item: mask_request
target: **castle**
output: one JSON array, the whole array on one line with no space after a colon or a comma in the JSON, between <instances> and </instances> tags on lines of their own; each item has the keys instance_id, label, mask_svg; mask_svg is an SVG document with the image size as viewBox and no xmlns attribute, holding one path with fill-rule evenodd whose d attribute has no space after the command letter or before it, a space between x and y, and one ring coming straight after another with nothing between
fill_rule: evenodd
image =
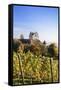
<instances>
[{"instance_id":1,"label":"castle","mask_svg":"<svg viewBox=\"0 0 61 90\"><path fill-rule=\"evenodd\" d=\"M15 48L18 49L20 52L21 50L25 50L26 49L26 50L30 50L31 45L35 45L38 44L39 45L40 43L39 37L37 32L30 32L29 37L28 39L26 39L23 37L23 35L21 35L19 39L14 39L13 44L14 44L14 50ZM39 43L39 44L38 43ZM16 47L15 47L16 46Z\"/></svg>"},{"instance_id":2,"label":"castle","mask_svg":"<svg viewBox=\"0 0 61 90\"><path fill-rule=\"evenodd\" d=\"M20 40L22 43L29 44L33 42L33 40L39 40L39 36L37 32L30 32L29 37L29 39L20 38ZM21 37L23 37L22 34Z\"/></svg>"},{"instance_id":3,"label":"castle","mask_svg":"<svg viewBox=\"0 0 61 90\"><path fill-rule=\"evenodd\" d=\"M29 37L29 39L36 40L34 39L39 39L38 33L36 32L30 32Z\"/></svg>"}]
</instances>

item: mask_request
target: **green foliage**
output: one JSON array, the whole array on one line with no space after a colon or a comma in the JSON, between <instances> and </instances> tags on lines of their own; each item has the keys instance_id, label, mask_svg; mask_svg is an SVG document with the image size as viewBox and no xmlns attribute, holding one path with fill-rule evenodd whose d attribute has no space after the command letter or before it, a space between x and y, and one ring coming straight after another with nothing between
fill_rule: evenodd
<instances>
[{"instance_id":1,"label":"green foliage","mask_svg":"<svg viewBox=\"0 0 61 90\"><path fill-rule=\"evenodd\" d=\"M48 48L48 52L51 57L57 57L58 55L58 50L57 46L53 43L49 45Z\"/></svg>"},{"instance_id":2,"label":"green foliage","mask_svg":"<svg viewBox=\"0 0 61 90\"><path fill-rule=\"evenodd\" d=\"M17 40L13 40L13 51L17 52L19 48L20 45L21 47L21 42Z\"/></svg>"},{"instance_id":3,"label":"green foliage","mask_svg":"<svg viewBox=\"0 0 61 90\"><path fill-rule=\"evenodd\" d=\"M50 61L50 57L42 56L40 55L38 56L29 51L27 53L23 52L17 53L19 52L13 52L13 84L18 85L18 84L22 85L20 84L25 84L40 83L46 83L49 82L47 83L52 82L51 78L51 74ZM53 82L57 82L58 80L58 60L53 60L52 64L53 72Z\"/></svg>"},{"instance_id":4,"label":"green foliage","mask_svg":"<svg viewBox=\"0 0 61 90\"><path fill-rule=\"evenodd\" d=\"M58 57L57 59L58 55L58 49L56 45L55 44L51 44L47 46L46 43L46 42L45 40L42 44L40 41L41 40L32 40L31 44L28 43L24 44L19 40L14 40L13 43L13 84L16 85L30 84L41 83L47 83L54 82L58 82ZM52 57L52 61L51 59Z\"/></svg>"}]
</instances>

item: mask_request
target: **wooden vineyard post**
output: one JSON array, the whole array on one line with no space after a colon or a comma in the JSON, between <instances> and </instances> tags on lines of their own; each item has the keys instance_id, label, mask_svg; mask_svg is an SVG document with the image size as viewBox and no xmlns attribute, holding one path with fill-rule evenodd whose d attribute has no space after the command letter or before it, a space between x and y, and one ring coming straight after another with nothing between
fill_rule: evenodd
<instances>
[{"instance_id":1,"label":"wooden vineyard post","mask_svg":"<svg viewBox=\"0 0 61 90\"><path fill-rule=\"evenodd\" d=\"M31 73L31 85L32 83L32 71Z\"/></svg>"},{"instance_id":2,"label":"wooden vineyard post","mask_svg":"<svg viewBox=\"0 0 61 90\"><path fill-rule=\"evenodd\" d=\"M19 69L21 73L23 83L24 85L24 75L22 63L21 58L19 54L17 54L19 62ZM20 78L21 80L21 77Z\"/></svg>"},{"instance_id":3,"label":"wooden vineyard post","mask_svg":"<svg viewBox=\"0 0 61 90\"><path fill-rule=\"evenodd\" d=\"M51 82L53 82L53 73L52 62L52 60L54 59L50 58L50 63L51 75Z\"/></svg>"}]
</instances>

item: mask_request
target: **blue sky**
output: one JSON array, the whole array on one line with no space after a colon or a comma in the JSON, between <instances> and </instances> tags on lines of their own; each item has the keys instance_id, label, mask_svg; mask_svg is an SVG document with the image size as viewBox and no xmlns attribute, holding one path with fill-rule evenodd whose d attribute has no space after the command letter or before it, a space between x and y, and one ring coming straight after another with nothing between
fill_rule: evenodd
<instances>
[{"instance_id":1,"label":"blue sky","mask_svg":"<svg viewBox=\"0 0 61 90\"><path fill-rule=\"evenodd\" d=\"M48 42L53 42L57 43L58 41L58 8L54 8L42 7L37 7L23 6L14 6L13 13L13 30L14 38L19 38L21 33L22 34L24 35L24 38L28 38L29 37L29 33L32 32L38 32L39 36L39 39L42 41L46 40Z\"/></svg>"}]
</instances>

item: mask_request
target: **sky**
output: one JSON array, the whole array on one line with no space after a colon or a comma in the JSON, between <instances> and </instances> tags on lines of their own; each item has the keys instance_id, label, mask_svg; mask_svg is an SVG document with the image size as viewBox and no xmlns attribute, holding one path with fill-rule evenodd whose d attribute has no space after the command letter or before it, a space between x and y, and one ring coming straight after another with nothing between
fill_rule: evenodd
<instances>
[{"instance_id":1,"label":"sky","mask_svg":"<svg viewBox=\"0 0 61 90\"><path fill-rule=\"evenodd\" d=\"M13 37L16 38L20 38L20 35L23 34L24 36L24 38L29 38L29 33L32 32L38 32L39 36L39 39L42 41L46 40L44 41L49 42L53 42L58 43L58 8L53 8L49 7L51 8L47 7L38 7L24 6L15 6L14 4L13 11L13 35L14 33Z\"/></svg>"}]
</instances>

